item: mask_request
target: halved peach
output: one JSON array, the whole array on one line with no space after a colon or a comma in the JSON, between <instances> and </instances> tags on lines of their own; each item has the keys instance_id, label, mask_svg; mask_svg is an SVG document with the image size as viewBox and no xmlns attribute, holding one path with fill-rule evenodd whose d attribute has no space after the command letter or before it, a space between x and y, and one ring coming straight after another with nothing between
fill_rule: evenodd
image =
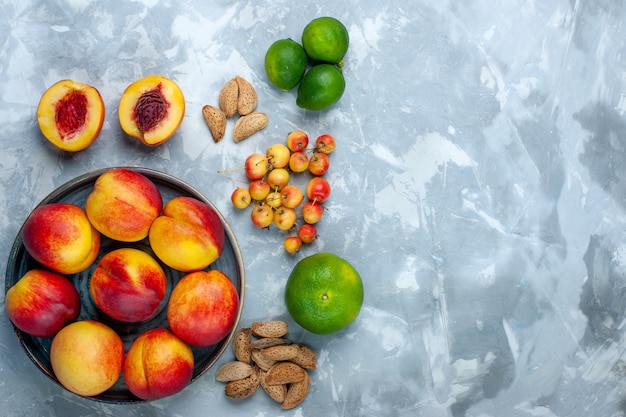
<instances>
[{"instance_id":1,"label":"halved peach","mask_svg":"<svg viewBox=\"0 0 626 417\"><path fill-rule=\"evenodd\" d=\"M40 130L47 140L60 149L72 152L83 150L94 142L102 129L105 115L105 106L99 91L92 86L66 79L57 82L46 90L40 100L37 112L37 117Z\"/></svg>"},{"instance_id":2,"label":"halved peach","mask_svg":"<svg viewBox=\"0 0 626 417\"><path fill-rule=\"evenodd\" d=\"M118 109L118 113L120 124L125 133L147 145L154 146L164 143L174 134L182 122L185 111L185 101L181 88L173 81L160 75L153 75L139 79L128 86L122 95Z\"/></svg>"}]
</instances>

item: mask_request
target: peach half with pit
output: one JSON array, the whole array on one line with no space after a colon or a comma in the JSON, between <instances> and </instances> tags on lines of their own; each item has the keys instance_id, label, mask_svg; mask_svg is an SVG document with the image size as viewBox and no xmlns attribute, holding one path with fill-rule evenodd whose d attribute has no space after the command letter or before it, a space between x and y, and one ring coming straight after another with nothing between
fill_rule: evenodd
<instances>
[{"instance_id":1,"label":"peach half with pit","mask_svg":"<svg viewBox=\"0 0 626 417\"><path fill-rule=\"evenodd\" d=\"M161 213L163 206L162 196L158 188L149 178L138 172L124 168L116 168L101 174L94 183L94 189L87 197L85 204L86 213L92 225L104 235L112 239L124 242L136 242L147 237L151 224Z\"/></svg>"},{"instance_id":2,"label":"peach half with pit","mask_svg":"<svg viewBox=\"0 0 626 417\"><path fill-rule=\"evenodd\" d=\"M198 271L187 274L176 284L170 296L167 312L167 320L172 331L185 342L193 346L204 347L214 345L226 337L236 324L239 301L237 289L227 275L217 270Z\"/></svg>"},{"instance_id":3,"label":"peach half with pit","mask_svg":"<svg viewBox=\"0 0 626 417\"><path fill-rule=\"evenodd\" d=\"M154 146L164 143L173 136L182 122L185 111L185 100L181 89L173 80L159 75L151 75L142 78L132 83L126 88L121 97L118 108L118 114L121 127L126 134L147 145Z\"/></svg>"},{"instance_id":4,"label":"peach half with pit","mask_svg":"<svg viewBox=\"0 0 626 417\"><path fill-rule=\"evenodd\" d=\"M147 320L154 315L165 296L166 288L166 275L159 263L149 254L141 250L133 248L119 248L105 254L98 263L91 276L89 289L91 297L95 303L105 314L119 321L129 323Z\"/></svg>"},{"instance_id":5,"label":"peach half with pit","mask_svg":"<svg viewBox=\"0 0 626 417\"><path fill-rule=\"evenodd\" d=\"M101 242L101 236L97 229L91 224L85 212L80 206L69 203L51 203L37 207L26 220L22 229L22 241L27 252L37 261L44 266L56 272L63 274L72 274L80 272L89 267L97 258Z\"/></svg>"},{"instance_id":6,"label":"peach half with pit","mask_svg":"<svg viewBox=\"0 0 626 417\"><path fill-rule=\"evenodd\" d=\"M52 337L69 322L77 318L80 311L80 299L79 294L71 281L64 276L57 273L41 269L30 269L6 292L6 310L9 318L17 328L35 337Z\"/></svg>"},{"instance_id":7,"label":"peach half with pit","mask_svg":"<svg viewBox=\"0 0 626 417\"><path fill-rule=\"evenodd\" d=\"M45 91L38 104L37 117L39 128L46 139L61 150L72 152L83 150L94 142L102 129L105 115L105 106L99 91L93 86L66 79L53 84Z\"/></svg>"},{"instance_id":8,"label":"peach half with pit","mask_svg":"<svg viewBox=\"0 0 626 417\"><path fill-rule=\"evenodd\" d=\"M156 256L166 265L177 270L185 272L197 271L204 269L218 259L224 249L225 239L225 230L220 218L216 211L208 204L195 198L186 196L178 196L167 202L161 215L153 221L149 234L149 243Z\"/></svg>"},{"instance_id":9,"label":"peach half with pit","mask_svg":"<svg viewBox=\"0 0 626 417\"><path fill-rule=\"evenodd\" d=\"M53 339L50 348L50 359L53 371L58 380L65 388L74 393L83 396L92 396L99 395L113 386L120 377L124 361L124 346L121 337L110 327L98 321L92 320L83 320L69 324L59 331Z\"/></svg>"},{"instance_id":10,"label":"peach half with pit","mask_svg":"<svg viewBox=\"0 0 626 417\"><path fill-rule=\"evenodd\" d=\"M186 387L191 381L194 369L194 357L191 347L166 328L156 328L147 331L138 336L129 349L124 363L123 374L125 383L132 394L144 400L153 400L176 394Z\"/></svg>"}]
</instances>

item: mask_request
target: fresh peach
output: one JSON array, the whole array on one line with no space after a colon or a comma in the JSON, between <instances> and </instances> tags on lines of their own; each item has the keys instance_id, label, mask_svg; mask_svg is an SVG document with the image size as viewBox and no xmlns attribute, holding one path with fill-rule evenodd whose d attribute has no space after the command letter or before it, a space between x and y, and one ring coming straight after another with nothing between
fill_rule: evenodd
<instances>
[{"instance_id":1,"label":"fresh peach","mask_svg":"<svg viewBox=\"0 0 626 417\"><path fill-rule=\"evenodd\" d=\"M50 337L54 335L65 326L67 322L75 320L80 311L80 298L78 292L72 283L66 277L50 271L39 269L32 269L27 272L7 291L5 300L7 315L16 327L25 332L36 337Z\"/></svg>"},{"instance_id":2,"label":"fresh peach","mask_svg":"<svg viewBox=\"0 0 626 417\"><path fill-rule=\"evenodd\" d=\"M184 341L195 346L204 347L216 344L227 336L236 324L239 305L239 299L237 290L229 278L223 273L217 270L191 272L186 275L178 282L172 291L168 305L167 314L168 323L173 332Z\"/></svg>"},{"instance_id":3,"label":"fresh peach","mask_svg":"<svg viewBox=\"0 0 626 417\"><path fill-rule=\"evenodd\" d=\"M90 294L96 305L107 315L121 322L140 322L153 316L165 296L166 286L166 276L161 266L151 255L138 249L132 248L120 248L107 253L102 257L91 276L90 285Z\"/></svg>"},{"instance_id":4,"label":"fresh peach","mask_svg":"<svg viewBox=\"0 0 626 417\"><path fill-rule=\"evenodd\" d=\"M118 379L121 373L124 360L124 346L121 338L115 331L103 323L92 320L84 320L69 324L59 331L52 341L50 349L50 361L55 375L61 384L71 392L84 396L92 396L100 394L112 387Z\"/></svg>"},{"instance_id":5,"label":"fresh peach","mask_svg":"<svg viewBox=\"0 0 626 417\"><path fill-rule=\"evenodd\" d=\"M149 242L156 256L164 263L172 268L186 272L201 270L213 263L222 253L225 241L225 234L224 227L218 214L208 204L192 197L180 196L169 201L165 206L162 214L153 222L149 232Z\"/></svg>"},{"instance_id":6,"label":"fresh peach","mask_svg":"<svg viewBox=\"0 0 626 417\"><path fill-rule=\"evenodd\" d=\"M152 75L140 79L129 85L123 93L118 108L118 114L121 127L126 134L147 145L154 146L164 143L172 137L182 122L185 111L185 98L180 88L174 81L159 75Z\"/></svg>"},{"instance_id":7,"label":"fresh peach","mask_svg":"<svg viewBox=\"0 0 626 417\"><path fill-rule=\"evenodd\" d=\"M66 79L57 82L46 90L39 101L37 112L37 118L40 130L47 140L60 149L72 152L83 150L94 142L102 129L105 115L105 105L99 92L95 87Z\"/></svg>"},{"instance_id":8,"label":"fresh peach","mask_svg":"<svg viewBox=\"0 0 626 417\"><path fill-rule=\"evenodd\" d=\"M124 362L124 380L130 392L141 399L148 400L153 400L176 394L186 387L191 382L194 368L194 358L192 350L189 345L184 342L167 329L161 328L156 328L142 333L132 344Z\"/></svg>"},{"instance_id":9,"label":"fresh peach","mask_svg":"<svg viewBox=\"0 0 626 417\"><path fill-rule=\"evenodd\" d=\"M101 174L95 182L93 191L88 195L85 204L86 213L93 226L106 236L112 239L125 242L135 242L143 239L148 236L149 229L152 223L161 213L163 206L162 196L158 188L149 178L138 172L124 168L116 168Z\"/></svg>"},{"instance_id":10,"label":"fresh peach","mask_svg":"<svg viewBox=\"0 0 626 417\"><path fill-rule=\"evenodd\" d=\"M95 260L100 249L101 235L91 224L84 210L77 205L66 203L51 203L37 207L27 219L22 230L22 238L25 248L33 258L47 268L62 274L71 274L81 272L90 266Z\"/></svg>"}]
</instances>

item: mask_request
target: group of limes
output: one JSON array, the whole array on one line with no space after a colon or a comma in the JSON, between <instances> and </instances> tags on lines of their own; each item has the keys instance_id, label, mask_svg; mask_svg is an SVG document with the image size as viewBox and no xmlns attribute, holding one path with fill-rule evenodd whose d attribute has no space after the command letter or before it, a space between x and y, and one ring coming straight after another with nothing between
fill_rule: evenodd
<instances>
[{"instance_id":1,"label":"group of limes","mask_svg":"<svg viewBox=\"0 0 626 417\"><path fill-rule=\"evenodd\" d=\"M333 17L320 17L308 22L303 31L301 44L290 38L276 40L268 49L265 56L265 70L270 81L281 90L289 91L298 86L296 103L299 107L310 110L322 110L330 107L339 101L344 92L346 84L342 71L343 67L343 60L349 45L349 35L347 29L340 21Z\"/></svg>"}]
</instances>

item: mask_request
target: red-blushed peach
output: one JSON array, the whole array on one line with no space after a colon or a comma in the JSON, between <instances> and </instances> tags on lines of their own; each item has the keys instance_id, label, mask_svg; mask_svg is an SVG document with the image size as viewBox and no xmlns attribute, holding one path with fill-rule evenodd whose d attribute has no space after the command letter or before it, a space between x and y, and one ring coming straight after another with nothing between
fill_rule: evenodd
<instances>
[{"instance_id":1,"label":"red-blushed peach","mask_svg":"<svg viewBox=\"0 0 626 417\"><path fill-rule=\"evenodd\" d=\"M145 238L153 221L159 216L163 207L163 198L158 188L149 178L138 172L124 168L116 168L102 174L95 181L93 190L87 197L85 204L85 209L90 222L104 235L112 239L124 242L135 242Z\"/></svg>"},{"instance_id":2,"label":"red-blushed peach","mask_svg":"<svg viewBox=\"0 0 626 417\"><path fill-rule=\"evenodd\" d=\"M214 345L226 337L236 324L239 305L239 299L237 290L227 275L217 270L191 272L186 275L176 284L170 296L167 312L168 323L173 332L184 341L194 346L203 347Z\"/></svg>"},{"instance_id":3,"label":"red-blushed peach","mask_svg":"<svg viewBox=\"0 0 626 417\"><path fill-rule=\"evenodd\" d=\"M176 394L186 387L191 382L194 368L194 357L191 347L167 329L161 328L156 328L147 331L138 336L129 349L124 364L123 373L126 384L130 392L141 399L148 400L153 400Z\"/></svg>"},{"instance_id":4,"label":"red-blushed peach","mask_svg":"<svg viewBox=\"0 0 626 417\"><path fill-rule=\"evenodd\" d=\"M75 152L85 149L95 141L99 134L103 125L105 114L105 105L99 92L95 87L66 79L57 82L47 89L42 96L38 105L37 114L38 123L42 133L47 140L60 149L71 152Z\"/></svg>"},{"instance_id":5,"label":"red-blushed peach","mask_svg":"<svg viewBox=\"0 0 626 417\"><path fill-rule=\"evenodd\" d=\"M164 263L172 268L185 272L202 270L218 259L223 250L225 239L224 227L219 216L208 204L192 197L180 196L169 201L165 206L161 215L153 222L149 232L149 242L156 256Z\"/></svg>"},{"instance_id":6,"label":"red-blushed peach","mask_svg":"<svg viewBox=\"0 0 626 417\"><path fill-rule=\"evenodd\" d=\"M76 205L67 203L51 203L37 207L27 219L22 230L22 239L26 250L33 258L47 268L62 274L71 274L81 272L90 266L96 259L100 248L101 236L89 221L85 212L82 208Z\"/></svg>"},{"instance_id":7,"label":"red-blushed peach","mask_svg":"<svg viewBox=\"0 0 626 417\"><path fill-rule=\"evenodd\" d=\"M165 296L166 286L166 276L161 266L151 255L138 249L132 248L120 248L107 253L101 258L92 274L90 282L90 294L96 305L107 315L119 321L126 322L138 322L146 320L153 316Z\"/></svg>"},{"instance_id":8,"label":"red-blushed peach","mask_svg":"<svg viewBox=\"0 0 626 417\"><path fill-rule=\"evenodd\" d=\"M52 337L69 322L76 319L80 311L80 298L78 292L72 283L65 277L57 273L40 269L32 269L27 272L7 291L5 300L7 315L16 327L25 332L36 337Z\"/></svg>"},{"instance_id":9,"label":"red-blushed peach","mask_svg":"<svg viewBox=\"0 0 626 417\"><path fill-rule=\"evenodd\" d=\"M50 348L50 359L53 371L59 382L68 390L82 396L93 396L101 394L113 386L119 378L122 370L124 359L124 346L121 338L115 331L103 323L92 320L84 320L69 324L59 331L53 339Z\"/></svg>"},{"instance_id":10,"label":"red-blushed peach","mask_svg":"<svg viewBox=\"0 0 626 417\"><path fill-rule=\"evenodd\" d=\"M126 134L147 145L154 146L164 143L174 134L182 122L185 111L185 103L184 96L180 88L174 81L159 75L152 75L140 79L129 85L123 93L119 103L118 112L120 124Z\"/></svg>"}]
</instances>

